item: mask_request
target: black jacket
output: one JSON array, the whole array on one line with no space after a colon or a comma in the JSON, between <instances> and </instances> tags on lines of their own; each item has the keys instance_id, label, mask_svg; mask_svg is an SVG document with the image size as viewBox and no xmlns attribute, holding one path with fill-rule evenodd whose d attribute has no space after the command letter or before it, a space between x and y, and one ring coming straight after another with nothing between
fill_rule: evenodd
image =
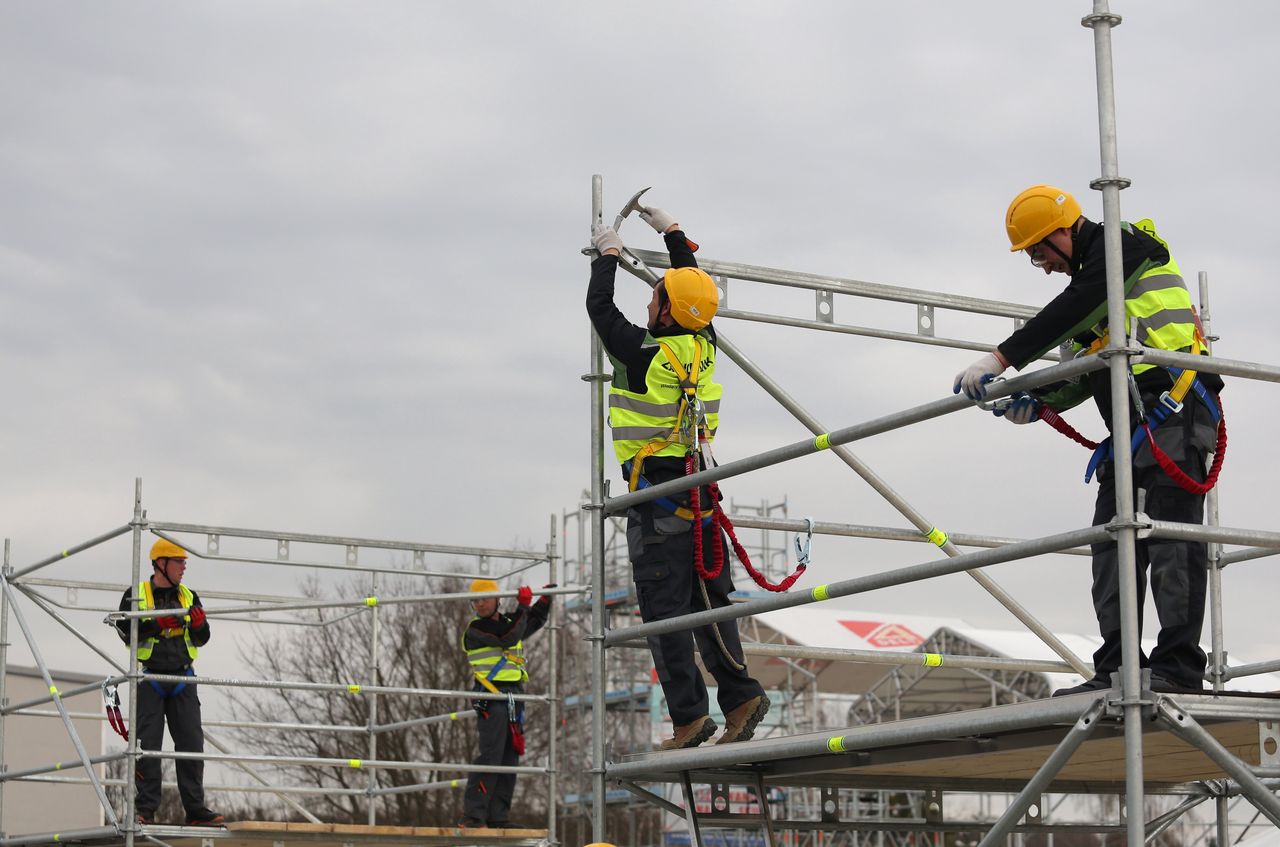
<instances>
[{"instance_id":1,"label":"black jacket","mask_svg":"<svg viewBox=\"0 0 1280 847\"><path fill-rule=\"evenodd\" d=\"M159 639L149 660L143 663L147 671L154 673L165 673L182 672L192 664L183 638L159 638L161 627L156 622L156 618L143 618L138 620L139 643L149 638ZM157 588L152 578L151 582L153 595L158 610L183 608L177 587ZM208 643L212 633L207 619L202 626L188 629L193 646L202 647ZM118 634L125 645L129 643L129 619L115 622ZM119 608L122 612L131 610L134 589L130 588L123 593ZM193 591L192 606L202 607L199 596ZM156 611L158 617L165 616L163 611Z\"/></svg>"},{"instance_id":2,"label":"black jacket","mask_svg":"<svg viewBox=\"0 0 1280 847\"><path fill-rule=\"evenodd\" d=\"M629 321L614 304L615 279L619 257L599 256L592 262L586 302L588 314L615 369L625 371L625 385L637 393L647 392L646 378L653 356L661 354L661 347L644 343L647 337L659 338L680 335L694 335L694 331L675 325L648 330ZM663 235L673 268L698 267L691 245L683 231L677 230ZM645 477L655 483L685 475L684 458L668 457L649 457L644 464ZM715 346L716 338L714 326L710 324L703 330Z\"/></svg>"},{"instance_id":3,"label":"black jacket","mask_svg":"<svg viewBox=\"0 0 1280 847\"><path fill-rule=\"evenodd\" d=\"M529 608L518 606L510 613L499 612L495 618L472 618L463 634L463 647L467 650L495 647L508 648L538 632L546 623L550 608L550 598L543 596ZM503 687L504 683L495 683L499 688ZM481 687L477 681L476 687L479 691ZM509 686L514 683L505 683Z\"/></svg>"},{"instance_id":4,"label":"black jacket","mask_svg":"<svg viewBox=\"0 0 1280 847\"><path fill-rule=\"evenodd\" d=\"M1070 331L1107 300L1104 231L1102 225L1083 218L1080 230L1073 236L1073 258L1078 264L1067 286L1036 315L999 345L997 349L1016 369L1021 370L1045 352L1068 339ZM1136 228L1121 233L1123 276L1127 280L1147 258L1160 265L1170 260L1169 252L1159 241ZM1086 375L1088 388L1107 426L1111 424L1111 402L1108 370L1104 368ZM1138 375L1137 381L1144 396L1157 396L1172 386L1172 379L1164 368L1153 368ZM1201 379L1207 387L1216 392L1222 388L1222 382L1216 375L1201 371ZM1088 331L1075 336L1075 340L1087 346L1097 337ZM1056 386L1045 386L1035 393L1050 393Z\"/></svg>"}]
</instances>

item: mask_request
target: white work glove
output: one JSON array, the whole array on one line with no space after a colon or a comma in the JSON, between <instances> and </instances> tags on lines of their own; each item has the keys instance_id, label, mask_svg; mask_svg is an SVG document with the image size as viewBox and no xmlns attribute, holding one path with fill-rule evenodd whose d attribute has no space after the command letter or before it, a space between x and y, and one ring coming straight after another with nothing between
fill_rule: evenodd
<instances>
[{"instance_id":1,"label":"white work glove","mask_svg":"<svg viewBox=\"0 0 1280 847\"><path fill-rule=\"evenodd\" d=\"M655 207L641 207L639 211L639 216L655 230L659 234L664 234L668 228L677 223L676 219L669 213L662 209Z\"/></svg>"},{"instance_id":2,"label":"white work glove","mask_svg":"<svg viewBox=\"0 0 1280 847\"><path fill-rule=\"evenodd\" d=\"M591 238L593 246L603 256L606 250L614 249L621 252L624 246L619 234L611 227L598 222L593 225Z\"/></svg>"},{"instance_id":3,"label":"white work glove","mask_svg":"<svg viewBox=\"0 0 1280 847\"><path fill-rule=\"evenodd\" d=\"M971 400L976 402L982 400L986 393L986 384L1006 370L1007 366L1001 364L995 353L988 353L955 376L953 388L953 393L963 393Z\"/></svg>"},{"instance_id":4,"label":"white work glove","mask_svg":"<svg viewBox=\"0 0 1280 847\"><path fill-rule=\"evenodd\" d=\"M1014 424L1023 425L1031 423L1039 419L1040 403L1033 397L1024 393L1020 393L1012 398L1011 404L1005 409L998 409L993 412L997 417L1003 417L1008 421Z\"/></svg>"}]
</instances>

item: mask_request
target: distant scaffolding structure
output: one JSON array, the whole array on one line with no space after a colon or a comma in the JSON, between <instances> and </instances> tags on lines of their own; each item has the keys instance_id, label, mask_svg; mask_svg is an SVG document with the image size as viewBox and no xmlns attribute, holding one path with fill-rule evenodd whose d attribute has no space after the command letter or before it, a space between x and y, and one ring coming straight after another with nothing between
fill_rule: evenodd
<instances>
[{"instance_id":1,"label":"distant scaffolding structure","mask_svg":"<svg viewBox=\"0 0 1280 847\"><path fill-rule=\"evenodd\" d=\"M1226 565L1277 553L1280 531L1220 527L1216 490L1208 495L1206 525L1159 521L1135 510L1131 449L1126 438L1115 440L1117 514L1113 522L1026 540L947 534L849 449L855 441L973 407L965 397L951 397L834 430L812 415L721 331L718 347L814 436L690 476L612 497L606 497L605 383L609 380L599 339L592 332L589 374L592 451L590 498L592 561L603 562L611 518L638 504L819 452L830 451L902 515L912 529L892 530L817 522L813 533L932 542L946 558L664 621L607 627L603 568L594 569L592 621L593 702L604 703L614 648L640 646L652 636L965 571L1060 658L1050 663L947 652L957 645L939 642L933 652L903 654L896 659L917 685L941 668L970 667L986 671L987 682L968 711L910 717L885 707L896 699L873 692L850 715L848 728L687 750L608 755L603 708L593 710L593 840L609 841L605 813L608 786L618 786L687 821L692 845L703 847L705 828L751 829L765 845L797 844L804 833L825 833L823 844L901 844L922 836L990 847L1024 835L1069 832L1117 836L1132 845L1150 843L1192 809L1212 799L1216 808L1216 845L1230 844L1228 803L1242 797L1274 826L1280 826L1280 696L1234 696L1224 688L1229 679L1280 670L1280 660L1228 669L1222 631L1222 572ZM937 335L939 311L961 311L1025 321L1038 310L1014 304L722 261L699 261L721 290L720 319L748 321L985 352L994 345ZM1030 669L1092 676L1092 669L983 569L992 565L1114 540L1118 543L1123 641L1122 678L1113 689L1051 699L1019 672ZM1140 669L1135 544L1139 538L1204 541L1210 546L1211 693L1155 693ZM1056 364L991 385L992 400L1109 368L1114 432L1132 432L1127 377L1132 365L1145 364L1272 382L1280 381L1280 368L1254 362L1202 357L1141 347L1115 331L1102 354L1079 359L1050 357ZM1103 0L1081 22L1094 33L1103 175L1090 184L1102 192L1107 241L1109 326L1125 326L1119 234L1119 191L1129 184L1118 171L1109 31L1121 21ZM740 282L814 291L815 317L810 320L734 310L730 288ZM914 332L835 323L836 295L912 304L918 315ZM1048 794L1114 796L1114 817L1086 824L1060 824L1047 819ZM906 817L860 817L856 799L865 791L923 791L927 802ZM652 287L670 260L664 253L624 249L620 266ZM777 787L802 787L823 793L818 817L796 818L778 801ZM982 819L952 815L945 797L1008 794L1011 799ZM790 532L806 531L806 522L763 515L740 524ZM1170 795L1181 802L1148 818L1147 795ZM1210 333L1209 281L1199 274L1200 317ZM592 222L603 222L602 178L593 178ZM651 789L653 784L682 786L683 807ZM1002 672L1009 673L1004 701L990 687ZM823 658L865 662L865 657L829 650ZM770 655L766 645L745 645L746 655ZM964 553L960 544L986 548ZM708 808L694 801L709 795Z\"/></svg>"},{"instance_id":2,"label":"distant scaffolding structure","mask_svg":"<svg viewBox=\"0 0 1280 847\"><path fill-rule=\"evenodd\" d=\"M389 607L467 602L480 597L514 598L516 591L468 593L467 581L478 575L498 580L519 576L535 566L547 565L553 584L558 578L557 520L552 515L546 551L474 547L157 521L145 515L140 478L135 484L133 515L130 522L18 569L10 563L10 540L5 541L0 591L0 763L3 759L6 718L19 715L61 720L77 753L75 760L18 769L5 767L0 775L0 800L5 787L20 782L91 784L101 806L103 826L9 834L0 819L0 845L72 843L107 844L164 843L161 838L237 838L272 843L309 842L379 844L496 844L540 847L556 840L556 803L548 803L546 828L462 831L452 826L378 826L379 803L403 794L460 789L471 772L524 774L544 781L549 799L559 794L557 734L549 729L559 724L559 604L553 604L547 627L546 687L538 693L492 695L469 688L424 688L380 684L388 661L379 646L381 618ZM39 571L126 535L132 539L131 587L144 580L144 533L169 540L204 562L235 563L346 575L360 586L361 596L324 600L212 589L202 590L202 598L228 602L205 608L211 621L247 621L264 625L323 627L346 621L367 621L367 642L349 644L352 653L367 659L360 677L333 682L310 679L241 679L200 676L202 687L307 692L319 697L367 698L367 719L362 725L281 720L266 724L245 720L205 721L204 742L216 752L193 753L140 749L136 730L129 733L126 750L90 758L72 720L109 720L105 713L71 713L63 700L85 692L127 690L126 728L137 726L137 688L145 681L138 657L138 627L132 623L127 665L121 663L63 613L95 611L109 622L155 616L155 611L117 611L116 604L125 584L47 577ZM306 822L233 822L229 830L135 823L135 780L103 776L101 766L126 762L121 775L131 774L142 759L200 759L240 773L247 782L205 786L210 791L246 792L276 797L286 812ZM474 717L471 701L497 698L545 705L545 721L535 734L546 740L538 765L478 766L468 761L425 761L380 756L379 741L389 733L432 724L465 725ZM45 614L82 643L108 668L101 680L61 692L56 686L23 607L28 605ZM263 756L259 750L235 751L213 731L225 728L332 736L340 756ZM12 704L4 696L11 619L19 625L49 694ZM366 825L324 823L298 800L309 795L361 797L368 802ZM301 766L362 775L363 787L299 786L283 776L284 769ZM460 591L425 590L379 596L389 579L456 581ZM396 567L362 562L361 552L377 551L400 559ZM109 606L80 605L79 592L108 592ZM474 562L474 569L456 570L429 566L444 557ZM379 703L393 702L416 713L406 717L380 712ZM146 674L145 679L164 683L187 683L191 677ZM577 595L579 587L542 588L543 595ZM66 589L70 597L65 603L49 595L49 589ZM417 780L387 778L392 772L418 774ZM317 619L304 621L289 614L317 612ZM55 809L45 815L53 827L60 823ZM456 649L458 666L466 666L460 647Z\"/></svg>"}]
</instances>

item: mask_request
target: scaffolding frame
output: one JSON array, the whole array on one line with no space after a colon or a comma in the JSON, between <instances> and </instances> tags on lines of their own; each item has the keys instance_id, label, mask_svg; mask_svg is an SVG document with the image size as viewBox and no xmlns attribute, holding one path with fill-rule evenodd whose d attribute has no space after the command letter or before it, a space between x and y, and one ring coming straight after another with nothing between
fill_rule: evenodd
<instances>
[{"instance_id":1,"label":"scaffolding frame","mask_svg":"<svg viewBox=\"0 0 1280 847\"><path fill-rule=\"evenodd\" d=\"M1247 766L1221 745L1196 719L1234 717L1275 723L1280 717L1280 703L1219 699L1227 679L1276 669L1280 662L1264 662L1227 672L1223 642L1221 569L1228 563L1278 552L1280 532L1220 527L1216 487L1207 497L1205 525L1157 521L1135 510L1131 448L1127 438L1115 439L1116 511L1111 523L1032 540L992 544L991 549L967 554L844 446L860 439L972 407L966 397L946 398L842 429L827 429L720 332L717 347L816 437L612 498L607 496L605 440L603 345L592 329L590 361L591 471L592 561L602 563L606 519L647 501L825 450L831 450L949 557L785 595L606 632L603 627L603 573L595 568L593 616L595 701L602 702L607 649L647 637L962 571L966 571L1079 674L1089 677L1091 669L980 569L990 565L1115 539L1119 553L1123 665L1115 689L1084 698L1019 705L1035 722L1067 721L1073 726L993 825L983 827L982 847L998 844L1013 831L1055 831L1040 824L1039 800L1071 756L1105 722L1119 722L1124 737L1123 821L1107 830L1124 832L1130 844L1144 843L1148 832L1144 817L1143 722L1152 720L1207 755L1228 778L1198 790L1217 799L1219 835L1226 833L1225 798L1240 794L1280 828L1280 805L1267 780L1280 774L1280 766ZM987 352L991 344L935 336L935 308L1027 319L1039 310L1012 304L722 261L701 261L721 292L720 317ZM871 724L835 737L820 735L646 755L625 763L605 760L601 709L593 714L594 839L606 840L603 797L609 779L688 819L691 843L702 847L701 824L733 817L696 811L690 777L701 773L712 785L731 777L756 789L767 843L777 844L759 768L764 761L842 755L901 735L918 738L890 724ZM1208 543L1212 696L1154 694L1140 669L1136 553L1138 539L1163 538ZM1111 432L1132 432L1127 379L1132 365L1144 363L1280 382L1280 368L1253 362L1202 357L1145 348L1114 332L1100 355L1061 363L990 385L989 400L1107 367L1112 401ZM1103 196L1109 326L1125 326L1119 192L1131 183L1119 175L1110 33L1121 21L1104 0L1095 0L1081 24L1093 31L1102 176L1089 184ZM814 290L816 317L811 321L726 309L731 279ZM833 295L837 293L917 305L916 333L835 324ZM934 727L912 731L942 737L1000 730L1003 724L979 711L937 717ZM624 248L618 265L652 287L660 278L650 269L670 267L665 254ZM682 783L685 791L684 810L637 786L645 778ZM592 182L592 224L603 222L603 181L598 174ZM1211 342L1207 274L1199 274L1201 317ZM1153 836L1196 804L1190 802L1151 823ZM769 528L804 531L806 522L769 519ZM1257 545L1224 556L1222 544ZM920 831L949 830L939 816Z\"/></svg>"},{"instance_id":2,"label":"scaffolding frame","mask_svg":"<svg viewBox=\"0 0 1280 847\"><path fill-rule=\"evenodd\" d=\"M447 779L396 787L379 787L377 774L383 769L526 774L545 778L550 798L557 797L559 776L556 728L561 702L558 658L562 611L553 603L547 623L548 655L546 693L494 694L483 692L379 685L379 610L381 606L515 597L515 590L378 597L378 579L384 575L470 579L478 574L501 581L545 563L554 584L562 559L555 515L551 516L546 551L461 546L157 521L150 520L142 506L142 479L135 480L132 521L18 569L11 564L11 541L6 537L0 579L0 760L2 764L7 716L59 717L77 754L77 762L60 762L0 772L0 801L6 784L17 781L92 785L107 822L105 826L74 831L8 834L0 821L0 846L121 838L130 847L139 839L154 840L156 835L218 835L215 830L135 824L136 802L134 779L109 780L98 775L95 766L119 760L135 763L142 758L199 760L235 766L257 784L207 788L273 795L313 824L322 823L292 795L326 794L368 797L368 825L377 824L378 797L410 792L460 788L463 780ZM335 684L304 681L199 677L200 686L311 691L370 698L369 721L362 726L228 720L203 722L205 741L219 752L141 751L136 731L131 733L125 751L90 758L71 718L107 720L106 715L68 712L64 698L125 683L129 691L128 726L137 727L136 689L143 675L138 658L138 620L155 612L132 610L62 604L38 592L38 586L120 593L120 584L35 577L33 573L127 534L132 534L132 587L141 582L144 532L174 542L202 560L331 570L370 578L370 594L359 598L331 601L207 590L206 598L250 601L248 605L206 609L207 617L279 625L328 626L360 614L369 616L368 679ZM379 724L377 698L392 694L462 700L506 699L547 704L547 766L507 766L378 759L378 737L385 732L428 723L464 721L475 713L467 706L453 712ZM232 753L208 728L274 728L283 731L321 731L365 736L365 758L284 757ZM107 663L114 670L101 681L63 691L58 690L18 601L21 594ZM49 694L10 705L4 693L8 664L8 626L11 616L19 625ZM368 775L365 789L317 789L269 782L259 771L272 763L362 769ZM104 622L130 621L129 665L125 668L54 608L105 613ZM477 836L486 843L537 845L556 842L556 803L548 804L546 835L501 837L495 832ZM222 554L222 542L228 538L273 541L276 545L276 558ZM360 566L360 548L412 555L412 568ZM290 558L291 543L341 548L344 562L304 561ZM476 558L476 571L428 570L427 554ZM317 623L265 618L260 614L328 609L345 613ZM123 820L105 793L108 785L124 787ZM540 590L543 595L578 595L580 587L566 586ZM184 683L188 677L146 674L147 680ZM205 536L204 552L178 534ZM74 768L84 769L85 777L46 776ZM493 571L494 559L515 562L508 570ZM433 843L463 843L456 838L439 838ZM37 709L52 703L54 710Z\"/></svg>"}]
</instances>

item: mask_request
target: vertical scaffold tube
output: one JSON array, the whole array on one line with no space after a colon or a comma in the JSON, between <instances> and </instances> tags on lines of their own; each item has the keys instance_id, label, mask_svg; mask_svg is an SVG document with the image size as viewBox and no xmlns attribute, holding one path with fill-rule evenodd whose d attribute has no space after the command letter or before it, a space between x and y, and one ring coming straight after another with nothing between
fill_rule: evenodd
<instances>
[{"instance_id":1,"label":"vertical scaffold tube","mask_svg":"<svg viewBox=\"0 0 1280 847\"><path fill-rule=\"evenodd\" d=\"M1090 185L1101 190L1103 199L1108 324L1112 329L1108 348L1115 480L1116 519L1121 526L1116 535L1120 595L1125 741L1126 805L1129 844L1142 844L1145 838L1140 689L1140 660L1134 516L1134 482L1129 434L1132 430L1129 388L1130 354L1126 352L1128 337L1117 329L1126 326L1119 191L1130 183L1119 176L1111 38L1111 29L1120 23L1120 17L1110 12L1107 0L1094 0L1093 13L1082 20L1083 25L1092 29L1095 49L1100 151L1102 176Z\"/></svg>"},{"instance_id":2,"label":"vertical scaffold tube","mask_svg":"<svg viewBox=\"0 0 1280 847\"><path fill-rule=\"evenodd\" d=\"M1222 592L1221 563L1223 548L1220 542L1210 542L1207 549L1209 568L1209 594L1211 633L1211 655L1210 678L1213 690L1218 693L1224 688L1226 653L1225 655L1222 610ZM1212 331L1208 277L1207 273L1202 271L1198 275L1199 296L1200 306L1199 312L1208 353L1212 356L1212 346L1216 338ZM1215 485L1206 495L1206 522L1211 526L1220 526L1219 499L1219 488Z\"/></svg>"},{"instance_id":3,"label":"vertical scaffold tube","mask_svg":"<svg viewBox=\"0 0 1280 847\"><path fill-rule=\"evenodd\" d=\"M560 696L559 692L560 604L553 602L549 619L550 651L548 669L548 815L547 827L549 844L557 844L557 810L559 799L558 776L559 764L558 760L559 750L558 741ZM550 533L547 551L549 570L548 583L559 584L557 529L556 515L552 514L550 518Z\"/></svg>"},{"instance_id":4,"label":"vertical scaffold tube","mask_svg":"<svg viewBox=\"0 0 1280 847\"><path fill-rule=\"evenodd\" d=\"M603 641L604 631L604 480L603 386L600 380L604 368L602 343L592 326L590 330L591 348L588 382L591 394L591 478L590 482L592 589L591 643L592 649L592 817L593 842L605 841L605 769L604 752L606 659ZM602 176L594 175L592 181L592 224L602 222Z\"/></svg>"},{"instance_id":5,"label":"vertical scaffold tube","mask_svg":"<svg viewBox=\"0 0 1280 847\"><path fill-rule=\"evenodd\" d=\"M127 767L125 775L125 847L134 847L136 825L136 782L131 776L137 772L139 761L139 734L137 730L137 711L139 678L138 641L138 618L131 618L129 624L129 670L128 691L129 695L128 726L131 730L127 744ZM134 512L132 522L132 565L129 589L134 596L130 606L131 611L138 611L139 599L136 595L136 589L141 580L142 534L145 516L142 506L142 478L136 478Z\"/></svg>"},{"instance_id":6,"label":"vertical scaffold tube","mask_svg":"<svg viewBox=\"0 0 1280 847\"><path fill-rule=\"evenodd\" d=\"M378 605L375 601L369 608L370 616L370 648L368 684L372 686L380 685L380 622ZM378 723L378 695L370 692L369 696L367 756L369 760L378 760L378 734L374 729ZM378 796L375 792L378 788L378 768L371 768L367 770L366 785L368 802L367 821L370 826L376 825ZM371 578L370 597L376 599L378 595L378 573L372 573Z\"/></svg>"},{"instance_id":7,"label":"vertical scaffold tube","mask_svg":"<svg viewBox=\"0 0 1280 847\"><path fill-rule=\"evenodd\" d=\"M0 704L7 703L6 697L8 630L8 600L4 593L0 591ZM4 541L2 570L0 568L0 577L8 581L12 575L10 561L10 539L6 538ZM4 763L6 716L0 712L0 768L4 768ZM3 805L5 783L0 780L0 832L4 832Z\"/></svg>"}]
</instances>

